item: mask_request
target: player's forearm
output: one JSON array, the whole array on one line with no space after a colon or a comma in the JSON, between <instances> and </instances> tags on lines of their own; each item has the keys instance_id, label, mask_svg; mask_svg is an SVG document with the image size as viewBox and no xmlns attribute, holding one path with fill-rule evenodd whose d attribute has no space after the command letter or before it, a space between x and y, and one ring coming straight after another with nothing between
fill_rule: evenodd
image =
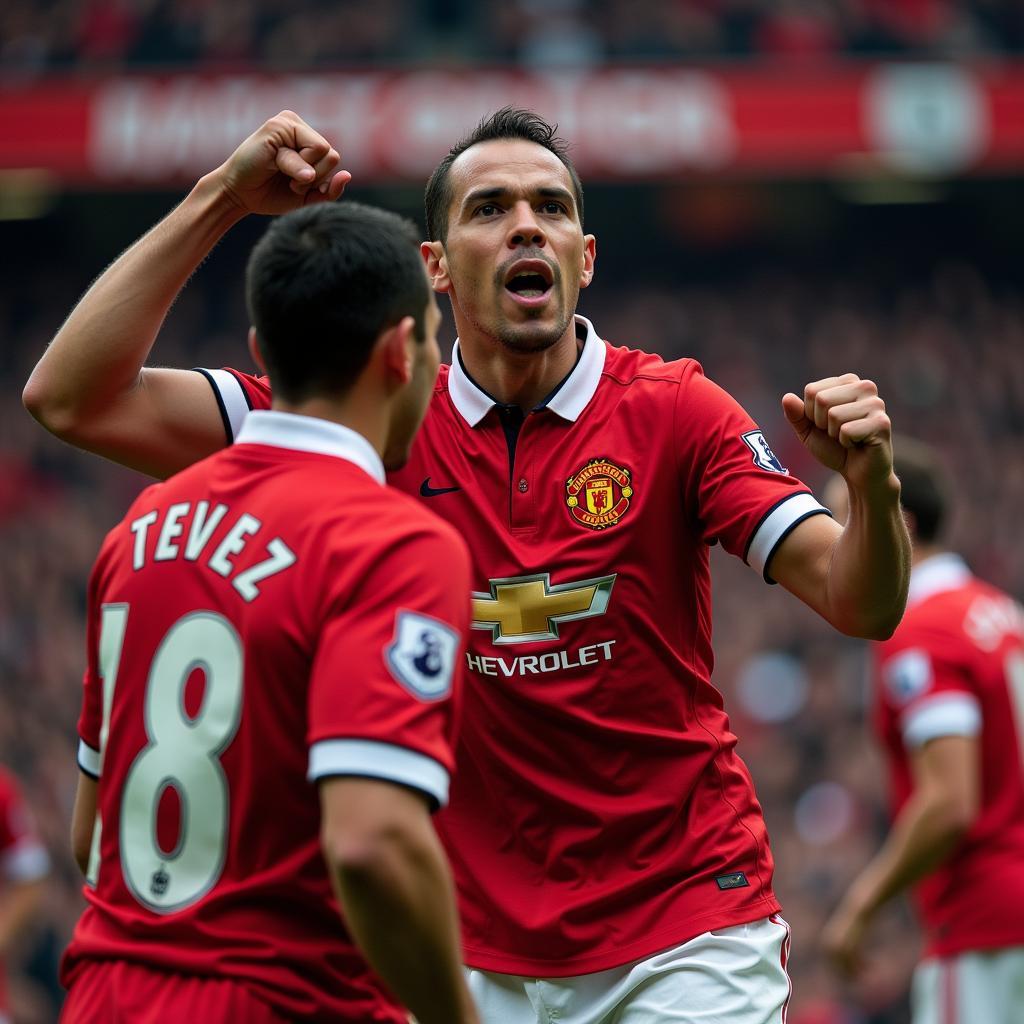
<instances>
[{"instance_id":1,"label":"player's forearm","mask_svg":"<svg viewBox=\"0 0 1024 1024\"><path fill-rule=\"evenodd\" d=\"M868 639L881 640L891 636L903 614L909 585L911 554L910 541L900 508L898 480L893 476L887 484L879 486L872 494L862 494L850 489L850 510L846 524L833 549L827 577L829 621L844 633Z\"/></svg>"},{"instance_id":2,"label":"player's forearm","mask_svg":"<svg viewBox=\"0 0 1024 1024\"><path fill-rule=\"evenodd\" d=\"M0 954L5 953L21 933L29 924L38 911L44 895L45 883L41 880L16 884L5 890L0 910Z\"/></svg>"},{"instance_id":3,"label":"player's forearm","mask_svg":"<svg viewBox=\"0 0 1024 1024\"><path fill-rule=\"evenodd\" d=\"M32 373L24 392L24 404L41 423L59 436L68 433L79 419L101 414L122 394L138 386L140 373L168 311L182 287L224 233L243 216L239 207L222 191L213 175L206 175L178 207L127 250L93 283L64 323Z\"/></svg>"},{"instance_id":4,"label":"player's forearm","mask_svg":"<svg viewBox=\"0 0 1024 1024\"><path fill-rule=\"evenodd\" d=\"M961 842L970 825L957 810L938 793L931 795L919 792L911 797L897 818L883 846L864 870L851 888L851 899L865 916L869 916L891 899L928 875L948 859Z\"/></svg>"},{"instance_id":5,"label":"player's forearm","mask_svg":"<svg viewBox=\"0 0 1024 1024\"><path fill-rule=\"evenodd\" d=\"M452 880L442 849L428 821L425 832L392 836L360 854L328 854L335 885L350 931L368 961L420 1024L476 1024L477 1018L462 972L460 940Z\"/></svg>"}]
</instances>

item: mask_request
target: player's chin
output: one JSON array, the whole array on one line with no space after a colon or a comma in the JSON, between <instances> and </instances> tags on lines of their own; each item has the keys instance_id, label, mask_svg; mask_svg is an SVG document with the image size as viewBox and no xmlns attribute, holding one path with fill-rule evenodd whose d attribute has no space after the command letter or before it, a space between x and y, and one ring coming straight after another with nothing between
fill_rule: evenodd
<instances>
[{"instance_id":1,"label":"player's chin","mask_svg":"<svg viewBox=\"0 0 1024 1024\"><path fill-rule=\"evenodd\" d=\"M498 325L495 335L506 350L520 354L536 353L546 351L556 344L563 336L571 319L563 314L550 313L542 316L534 316L525 321L518 319L514 321L505 320Z\"/></svg>"}]
</instances>

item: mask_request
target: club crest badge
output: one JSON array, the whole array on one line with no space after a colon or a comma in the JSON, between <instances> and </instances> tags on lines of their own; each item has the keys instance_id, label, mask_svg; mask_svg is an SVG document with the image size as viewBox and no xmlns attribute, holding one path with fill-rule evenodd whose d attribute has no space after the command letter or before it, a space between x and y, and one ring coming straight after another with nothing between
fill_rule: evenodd
<instances>
[{"instance_id":1,"label":"club crest badge","mask_svg":"<svg viewBox=\"0 0 1024 1024\"><path fill-rule=\"evenodd\" d=\"M593 459L566 481L566 502L571 514L576 521L592 529L604 529L619 522L627 511L634 493L630 471L615 465L606 459Z\"/></svg>"}]
</instances>

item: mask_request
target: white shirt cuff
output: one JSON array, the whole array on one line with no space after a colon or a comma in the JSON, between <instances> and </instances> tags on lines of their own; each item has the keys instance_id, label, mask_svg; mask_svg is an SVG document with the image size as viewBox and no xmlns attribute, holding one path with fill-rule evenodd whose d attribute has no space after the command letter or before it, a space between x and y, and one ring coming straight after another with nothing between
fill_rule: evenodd
<instances>
[{"instance_id":1,"label":"white shirt cuff","mask_svg":"<svg viewBox=\"0 0 1024 1024\"><path fill-rule=\"evenodd\" d=\"M80 739L77 759L80 769L87 774L95 778L99 778L101 773L101 761L100 752L89 746L84 741Z\"/></svg>"},{"instance_id":2,"label":"white shirt cuff","mask_svg":"<svg viewBox=\"0 0 1024 1024\"><path fill-rule=\"evenodd\" d=\"M979 701L970 694L959 692L945 692L926 699L903 714L901 723L904 743L907 748L917 749L930 740L944 736L976 736L981 733L982 719Z\"/></svg>"},{"instance_id":3,"label":"white shirt cuff","mask_svg":"<svg viewBox=\"0 0 1024 1024\"><path fill-rule=\"evenodd\" d=\"M310 781L337 775L351 775L371 777L401 784L423 791L435 800L439 806L444 806L448 800L449 774L445 767L433 758L400 746L370 740L337 739L320 741L311 746L308 773Z\"/></svg>"},{"instance_id":4,"label":"white shirt cuff","mask_svg":"<svg viewBox=\"0 0 1024 1024\"><path fill-rule=\"evenodd\" d=\"M757 528L748 547L746 559L749 565L761 573L767 582L775 582L767 575L766 567L779 544L799 522L810 516L818 514L831 514L827 508L819 503L810 493L800 492L785 499L773 508Z\"/></svg>"}]
</instances>

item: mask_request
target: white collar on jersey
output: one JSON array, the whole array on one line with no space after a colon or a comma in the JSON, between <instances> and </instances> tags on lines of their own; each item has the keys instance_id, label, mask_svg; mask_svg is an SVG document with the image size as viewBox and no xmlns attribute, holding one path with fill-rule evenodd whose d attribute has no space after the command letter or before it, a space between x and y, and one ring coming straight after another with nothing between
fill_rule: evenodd
<instances>
[{"instance_id":1,"label":"white collar on jersey","mask_svg":"<svg viewBox=\"0 0 1024 1024\"><path fill-rule=\"evenodd\" d=\"M252 410L244 419L235 444L256 444L335 456L352 462L380 483L385 483L385 470L381 457L365 437L348 427L322 419L275 410Z\"/></svg>"},{"instance_id":2,"label":"white collar on jersey","mask_svg":"<svg viewBox=\"0 0 1024 1024\"><path fill-rule=\"evenodd\" d=\"M912 571L907 606L916 604L936 594L963 586L971 579L971 572L960 556L953 553L941 553L929 557L917 564Z\"/></svg>"},{"instance_id":3,"label":"white collar on jersey","mask_svg":"<svg viewBox=\"0 0 1024 1024\"><path fill-rule=\"evenodd\" d=\"M574 319L577 326L583 327L586 335L582 352L573 370L545 407L566 420L575 421L595 394L604 368L607 346L597 334L589 320L577 314ZM497 403L494 398L481 389L468 375L463 367L459 354L459 344L456 340L448 380L450 397L457 410L471 427L475 427Z\"/></svg>"}]
</instances>

